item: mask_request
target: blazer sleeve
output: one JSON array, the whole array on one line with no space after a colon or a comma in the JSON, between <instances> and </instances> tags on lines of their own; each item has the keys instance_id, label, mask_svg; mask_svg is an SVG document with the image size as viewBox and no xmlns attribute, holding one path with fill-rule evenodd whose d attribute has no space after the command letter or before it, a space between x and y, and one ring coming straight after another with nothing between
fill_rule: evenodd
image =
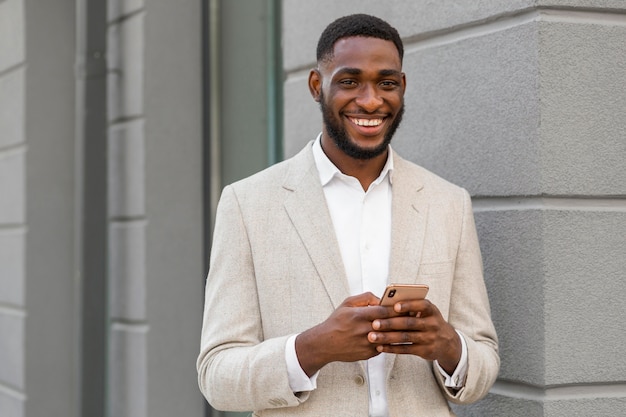
<instances>
[{"instance_id":1,"label":"blazer sleeve","mask_svg":"<svg viewBox=\"0 0 626 417\"><path fill-rule=\"evenodd\" d=\"M205 301L200 352L197 361L197 367L200 389L211 405L217 409L229 411L246 411L299 405L306 397L296 397L289 387L285 357L285 346L289 335L265 340L263 334L252 253L239 202L232 187L228 186L223 190L217 210L209 270L205 291Z\"/></svg>"},{"instance_id":2,"label":"blazer sleeve","mask_svg":"<svg viewBox=\"0 0 626 417\"><path fill-rule=\"evenodd\" d=\"M468 366L465 384L460 390L455 391L445 387L443 376L438 372L434 372L438 382L447 399L452 402L462 404L472 403L486 396L497 377L500 364L497 335L491 319L490 306L483 276L482 262L470 197L467 191L463 190L462 226L460 235L450 299L449 323L456 329L462 333L467 344L468 352Z\"/></svg>"}]
</instances>

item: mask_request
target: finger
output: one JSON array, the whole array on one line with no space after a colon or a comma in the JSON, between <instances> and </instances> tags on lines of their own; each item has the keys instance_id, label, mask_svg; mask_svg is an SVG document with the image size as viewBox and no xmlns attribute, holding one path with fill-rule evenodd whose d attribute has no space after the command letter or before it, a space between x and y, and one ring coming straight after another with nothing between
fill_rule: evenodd
<instances>
[{"instance_id":1,"label":"finger","mask_svg":"<svg viewBox=\"0 0 626 417\"><path fill-rule=\"evenodd\" d=\"M394 332L379 332L373 331L368 333L367 337L369 342L374 344L383 345L417 344L421 344L425 341L421 332L398 331Z\"/></svg>"},{"instance_id":2,"label":"finger","mask_svg":"<svg viewBox=\"0 0 626 417\"><path fill-rule=\"evenodd\" d=\"M407 314L422 317L433 315L436 308L429 300L423 299L425 300L413 300L403 301L399 302L394 305L394 311L400 314Z\"/></svg>"},{"instance_id":3,"label":"finger","mask_svg":"<svg viewBox=\"0 0 626 417\"><path fill-rule=\"evenodd\" d=\"M375 306L370 306L363 309L364 314L369 320L371 322L378 319L388 319L402 316L405 314L399 314L394 311L393 307L389 306L383 306L377 305Z\"/></svg>"},{"instance_id":4,"label":"finger","mask_svg":"<svg viewBox=\"0 0 626 417\"><path fill-rule=\"evenodd\" d=\"M423 331L426 329L426 325L423 319L417 316L411 316L403 315L398 317L375 319L372 323L372 329L379 331L392 331L396 330L415 331Z\"/></svg>"},{"instance_id":5,"label":"finger","mask_svg":"<svg viewBox=\"0 0 626 417\"><path fill-rule=\"evenodd\" d=\"M345 299L342 304L344 306L358 307L379 305L380 299L370 292L360 294L353 296L351 296Z\"/></svg>"},{"instance_id":6,"label":"finger","mask_svg":"<svg viewBox=\"0 0 626 417\"><path fill-rule=\"evenodd\" d=\"M413 343L411 344L397 344L377 345L376 348L377 352L381 353L404 354L410 354L419 356L424 358L430 360L432 356L431 351L429 348L417 343Z\"/></svg>"}]
</instances>

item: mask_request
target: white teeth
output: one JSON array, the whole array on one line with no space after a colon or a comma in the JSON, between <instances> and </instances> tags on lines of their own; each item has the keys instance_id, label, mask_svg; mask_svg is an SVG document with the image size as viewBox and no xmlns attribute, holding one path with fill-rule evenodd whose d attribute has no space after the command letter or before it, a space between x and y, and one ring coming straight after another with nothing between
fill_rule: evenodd
<instances>
[{"instance_id":1,"label":"white teeth","mask_svg":"<svg viewBox=\"0 0 626 417\"><path fill-rule=\"evenodd\" d=\"M356 125L363 126L370 126L368 127L377 126L381 124L382 124L382 119L363 119L351 118L351 119Z\"/></svg>"}]
</instances>

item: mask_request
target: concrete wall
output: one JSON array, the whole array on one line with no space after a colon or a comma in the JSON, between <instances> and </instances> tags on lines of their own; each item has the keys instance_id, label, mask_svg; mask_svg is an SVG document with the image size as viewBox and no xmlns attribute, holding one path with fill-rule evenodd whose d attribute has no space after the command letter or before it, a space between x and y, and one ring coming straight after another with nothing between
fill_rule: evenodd
<instances>
[{"instance_id":1,"label":"concrete wall","mask_svg":"<svg viewBox=\"0 0 626 417\"><path fill-rule=\"evenodd\" d=\"M74 360L76 353L76 301L74 297L76 265L75 226L76 222L74 133L75 91L74 87L75 15L73 4L66 2L56 4L17 0L0 1L0 286L0 415L12 416L76 415L72 396L78 387Z\"/></svg>"},{"instance_id":2,"label":"concrete wall","mask_svg":"<svg viewBox=\"0 0 626 417\"><path fill-rule=\"evenodd\" d=\"M25 109L25 37L24 6L22 1L14 0L6 1L0 2L0 265L0 358L6 358L0 362L0 410L5 410L12 415L23 415L25 404L24 386L25 382L25 338L26 316L25 282L26 250L26 152L24 115Z\"/></svg>"},{"instance_id":3,"label":"concrete wall","mask_svg":"<svg viewBox=\"0 0 626 417\"><path fill-rule=\"evenodd\" d=\"M172 2L164 0L130 1L110 0L109 5L108 53L109 153L109 292L110 336L108 402L110 416L145 416L202 415L203 403L197 388L195 362L198 351L204 269L202 202L202 144L201 3L196 1Z\"/></svg>"},{"instance_id":4,"label":"concrete wall","mask_svg":"<svg viewBox=\"0 0 626 417\"><path fill-rule=\"evenodd\" d=\"M198 353L206 258L203 247L202 26L201 2L192 0L173 2L165 0L108 0L102 28L93 24L89 14L99 0L72 0L49 2L34 0L0 0L0 413L1 417L76 416L203 416L204 403L197 387L195 360ZM85 253L103 245L104 270L99 271L107 284L101 293L85 294L84 289L96 290ZM93 195L105 203L102 234L83 234L98 228L88 224L93 218L87 197ZM104 328L103 340L88 340L90 320L99 308L104 322L90 323ZM94 159L92 144L102 137L106 145L100 158L106 166L89 165ZM96 52L83 49L93 35L103 37L105 49ZM107 369L92 368L101 373L89 375L89 356L102 362ZM89 189L91 177L105 174L102 189ZM98 386L87 378L102 379L106 385L95 395L87 391ZM101 111L104 128L91 122L94 111ZM89 84L100 77L106 87L99 93ZM95 110L100 102L109 108ZM97 405L99 395L105 403Z\"/></svg>"},{"instance_id":5,"label":"concrete wall","mask_svg":"<svg viewBox=\"0 0 626 417\"><path fill-rule=\"evenodd\" d=\"M102 347L106 388L102 416L199 416L204 413L193 364L198 351L205 258L203 247L201 1L109 0L102 34L107 44L104 56L83 57L84 9L93 0L0 0L0 415L4 417L83 416L87 338L90 314L85 289L94 277L86 275L85 250L103 245L105 291L94 294L106 319ZM283 24L285 157L293 154L318 133L322 118L305 85L319 33L334 17L360 11L377 14L397 26L406 43L407 113L393 145L406 157L467 188L473 194L495 324L501 340L502 371L492 394L474 406L457 409L464 416L622 416L626 410L625 361L622 354L626 255L626 118L622 117L626 102L626 7L621 0L570 0L380 1L283 0ZM93 99L106 105L104 133L91 131L84 79L104 72L107 91ZM89 191L107 203L102 235L85 236ZM86 145L101 135L106 143L106 167L90 166ZM106 173L103 189L85 190L88 176Z\"/></svg>"},{"instance_id":6,"label":"concrete wall","mask_svg":"<svg viewBox=\"0 0 626 417\"><path fill-rule=\"evenodd\" d=\"M405 71L407 75L406 113L393 147L409 159L468 189L473 197L494 321L500 338L502 365L499 379L490 396L472 407L454 407L461 416L620 416L626 413L625 361L621 347L626 340L618 317L626 316L626 308L619 298L626 293L626 167L626 94L626 5L621 1L536 1L526 0L457 2L453 1L353 1L345 2L284 0L283 9L285 88L285 156L293 155L322 128L317 104L311 100L306 84L309 69L315 64L315 46L320 32L334 17L357 12L376 14L395 25L405 41Z\"/></svg>"}]
</instances>

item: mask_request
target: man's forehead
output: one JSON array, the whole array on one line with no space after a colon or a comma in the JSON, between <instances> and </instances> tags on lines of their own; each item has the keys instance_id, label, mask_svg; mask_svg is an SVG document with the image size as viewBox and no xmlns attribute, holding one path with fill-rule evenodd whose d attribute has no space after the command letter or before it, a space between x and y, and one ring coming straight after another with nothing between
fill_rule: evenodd
<instances>
[{"instance_id":1,"label":"man's forehead","mask_svg":"<svg viewBox=\"0 0 626 417\"><path fill-rule=\"evenodd\" d=\"M401 68L401 61L399 53L395 45L392 41L373 37L357 36L341 38L334 43L332 55L322 62L323 65L328 65L332 66L349 61L367 60L370 61L382 61L394 64L395 67Z\"/></svg>"},{"instance_id":2,"label":"man's forehead","mask_svg":"<svg viewBox=\"0 0 626 417\"><path fill-rule=\"evenodd\" d=\"M336 53L338 49L346 48L345 47L355 43L364 44L374 44L381 43L385 45L393 50L397 50L394 43L390 40L380 38L371 36L364 36L361 35L357 36L350 36L344 37L337 39L333 45L333 51Z\"/></svg>"}]
</instances>

